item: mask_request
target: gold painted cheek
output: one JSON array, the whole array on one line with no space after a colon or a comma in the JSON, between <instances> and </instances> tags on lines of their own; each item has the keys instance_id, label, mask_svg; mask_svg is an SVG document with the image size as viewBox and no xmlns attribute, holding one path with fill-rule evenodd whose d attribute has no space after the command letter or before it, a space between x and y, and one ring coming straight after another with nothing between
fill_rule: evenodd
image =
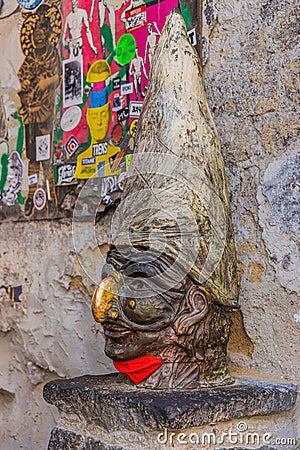
<instances>
[{"instance_id":1,"label":"gold painted cheek","mask_svg":"<svg viewBox=\"0 0 300 450\"><path fill-rule=\"evenodd\" d=\"M108 277L103 280L95 291L92 298L92 311L95 321L101 323L105 321L105 316L106 314L112 306L112 301L117 298L117 291L116 284L112 278ZM117 318L116 316L111 318Z\"/></svg>"},{"instance_id":2,"label":"gold painted cheek","mask_svg":"<svg viewBox=\"0 0 300 450\"><path fill-rule=\"evenodd\" d=\"M108 311L108 317L109 317L113 319L117 319L119 315L117 311Z\"/></svg>"}]
</instances>

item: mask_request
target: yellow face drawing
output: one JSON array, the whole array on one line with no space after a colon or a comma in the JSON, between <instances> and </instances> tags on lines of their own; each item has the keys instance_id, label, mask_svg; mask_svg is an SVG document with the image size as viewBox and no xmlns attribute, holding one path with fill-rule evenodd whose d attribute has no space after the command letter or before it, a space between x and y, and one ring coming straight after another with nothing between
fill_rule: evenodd
<instances>
[{"instance_id":1,"label":"yellow face drawing","mask_svg":"<svg viewBox=\"0 0 300 450\"><path fill-rule=\"evenodd\" d=\"M106 139L111 116L111 107L109 103L104 104L106 105L96 108L87 108L87 120L91 135L92 139L92 143L98 143L103 141Z\"/></svg>"}]
</instances>

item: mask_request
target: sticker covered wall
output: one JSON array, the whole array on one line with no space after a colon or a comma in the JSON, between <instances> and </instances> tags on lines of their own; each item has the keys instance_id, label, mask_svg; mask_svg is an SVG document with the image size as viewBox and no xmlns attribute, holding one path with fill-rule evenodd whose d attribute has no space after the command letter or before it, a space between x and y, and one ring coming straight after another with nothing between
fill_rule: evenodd
<instances>
[{"instance_id":1,"label":"sticker covered wall","mask_svg":"<svg viewBox=\"0 0 300 450\"><path fill-rule=\"evenodd\" d=\"M149 1L139 0L89 0L30 0L24 1L18 0L11 14L19 16L19 27L15 26L14 32L19 43L19 58L11 69L10 80L15 80L15 87L1 84L0 99L1 129L0 138L0 217L18 219L40 219L71 216L70 201L66 209L64 199L70 193L74 203L83 185L92 177L102 197L101 211L121 194L124 177L129 167L139 118L147 91L151 61L167 15L176 6L180 6L190 31L197 20L196 2L189 0L178 5L178 0Z\"/></svg>"}]
</instances>

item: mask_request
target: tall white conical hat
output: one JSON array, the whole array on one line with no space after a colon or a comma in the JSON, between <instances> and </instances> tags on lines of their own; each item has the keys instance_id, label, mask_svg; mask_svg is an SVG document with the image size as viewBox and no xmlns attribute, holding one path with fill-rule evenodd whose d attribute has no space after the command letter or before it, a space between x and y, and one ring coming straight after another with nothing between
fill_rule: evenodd
<instances>
[{"instance_id":1,"label":"tall white conical hat","mask_svg":"<svg viewBox=\"0 0 300 450\"><path fill-rule=\"evenodd\" d=\"M117 211L114 227L114 241L118 249L125 252L130 248L135 251L137 259L148 250L154 254L159 253L169 261L176 261L179 272L166 272L170 278L186 274L210 291L215 301L223 305L234 307L238 305L238 287L236 269L236 258L228 190L226 182L224 164L217 133L206 99L199 57L189 41L183 19L179 11L175 9L168 17L152 60L152 65L148 90L138 127L134 152L130 170L130 177L125 184L123 199Z\"/></svg>"}]
</instances>

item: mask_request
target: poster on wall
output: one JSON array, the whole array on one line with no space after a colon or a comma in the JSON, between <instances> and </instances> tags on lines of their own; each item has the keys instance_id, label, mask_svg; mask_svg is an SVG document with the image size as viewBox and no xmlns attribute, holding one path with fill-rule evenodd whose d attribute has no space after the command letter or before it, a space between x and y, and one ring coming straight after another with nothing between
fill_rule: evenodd
<instances>
[{"instance_id":1,"label":"poster on wall","mask_svg":"<svg viewBox=\"0 0 300 450\"><path fill-rule=\"evenodd\" d=\"M177 0L150 1L138 0L117 1L81 0L18 0L12 14L17 14L22 25L14 31L19 43L18 60L11 70L17 80L14 88L8 97L6 87L1 85L0 98L0 218L29 219L64 217L72 214L72 208L64 208L64 198L71 192L74 203L81 187L90 179L102 199L100 210L113 203L121 194L126 172L129 168L138 123L147 91L152 60L166 17L174 7L180 6L188 28L191 41L196 40L195 25L197 18L196 2L189 0L179 5ZM89 209L99 207L98 202Z\"/></svg>"}]
</instances>

